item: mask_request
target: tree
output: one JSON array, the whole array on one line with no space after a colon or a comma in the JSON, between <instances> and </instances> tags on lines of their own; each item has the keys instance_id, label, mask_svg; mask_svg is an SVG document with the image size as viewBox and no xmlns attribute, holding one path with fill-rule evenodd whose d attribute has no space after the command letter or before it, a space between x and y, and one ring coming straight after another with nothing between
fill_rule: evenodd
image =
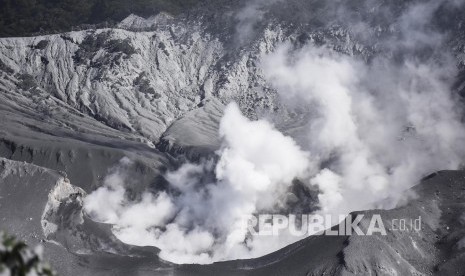
<instances>
[{"instance_id":1,"label":"tree","mask_svg":"<svg viewBox=\"0 0 465 276\"><path fill-rule=\"evenodd\" d=\"M13 237L9 236L4 233L0 233L0 275L23 276L30 275L49 276L56 275L47 264L42 261L41 246L31 250L25 243L17 240Z\"/></svg>"}]
</instances>

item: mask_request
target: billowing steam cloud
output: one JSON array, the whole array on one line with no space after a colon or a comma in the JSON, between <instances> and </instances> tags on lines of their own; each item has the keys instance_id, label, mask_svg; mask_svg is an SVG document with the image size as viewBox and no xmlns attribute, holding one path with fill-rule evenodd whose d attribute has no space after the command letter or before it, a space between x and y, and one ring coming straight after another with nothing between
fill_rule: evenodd
<instances>
[{"instance_id":1,"label":"billowing steam cloud","mask_svg":"<svg viewBox=\"0 0 465 276\"><path fill-rule=\"evenodd\" d=\"M106 178L103 186L85 198L85 209L94 219L115 225L115 233L122 241L137 245L152 245L161 248L160 256L167 260L179 263L189 262L203 263L230 258L257 256L277 249L287 243L270 245L268 241L259 243L256 239L245 243L247 231L243 226L245 216L258 212L273 209L277 196L284 194L295 177L304 177L310 165L310 159L307 153L302 152L292 139L283 135L266 121L251 121L244 117L234 103L226 108L220 127L220 134L225 143L219 153L220 158L216 165L211 162L205 162L198 165L186 164L174 172L168 173L166 177L175 191L172 196L162 192L155 196L149 193L144 194L140 202L135 203L126 200L124 186L125 176L123 168L128 164L128 160L123 159L120 167ZM211 183L205 182L205 175L213 172L216 177Z\"/></svg>"},{"instance_id":2,"label":"billowing steam cloud","mask_svg":"<svg viewBox=\"0 0 465 276\"><path fill-rule=\"evenodd\" d=\"M453 58L446 52L435 51L443 42L443 36L426 27L440 0L412 6L398 21L393 36L383 40L383 52L366 60L360 57L345 55L324 46L316 46L311 43L299 48L286 42L262 58L261 68L269 84L277 91L286 107L308 113L309 119L302 123L306 139L295 140L282 134L265 120L251 121L243 116L235 104L228 105L218 131L224 142L215 159L195 164L186 164L165 176L171 188L157 194L145 193L139 201L130 201L125 194L125 167L129 164L127 159L105 179L105 185L85 198L85 209L94 219L115 225L114 232L122 241L137 245L151 245L161 248L161 258L178 263L207 263L219 260L254 257L268 253L294 241L289 235L269 237L249 237L242 224L244 216L282 210L283 201L295 178L309 188L318 186L320 213L345 214L353 210L377 207L390 208L402 199L403 191L416 183L423 176L437 170L458 168L465 158L465 127L461 121L462 109L450 89L456 70ZM353 30L366 30L358 23Z\"/></svg>"},{"instance_id":3,"label":"billowing steam cloud","mask_svg":"<svg viewBox=\"0 0 465 276\"><path fill-rule=\"evenodd\" d=\"M461 121L462 111L460 100L451 92L450 88L457 71L452 55L443 49L444 37L429 26L433 14L441 4L458 5L458 2L432 1L412 6L399 19L396 26L396 35L384 40L385 53L375 57L367 63L357 58L338 53L328 48L309 45L297 50L288 45L282 45L273 53L263 58L262 67L268 80L288 105L302 107L302 102L306 103L307 110L311 115L307 126L308 140L302 142L316 162L320 162L320 170L309 182L318 186L323 193L318 197L323 211L337 214L371 207L382 199L390 197L392 201L384 201L380 207L389 208L400 200L404 190L416 183L420 177L439 169L457 169L464 160L465 152L461 146L465 140L465 127Z\"/></svg>"},{"instance_id":4,"label":"billowing steam cloud","mask_svg":"<svg viewBox=\"0 0 465 276\"><path fill-rule=\"evenodd\" d=\"M265 13L266 7L283 0L251 0L253 1L248 1L246 5L237 13L235 17L237 21L235 39L239 45L241 45L252 40L255 33L254 29L258 23L262 20Z\"/></svg>"},{"instance_id":5,"label":"billowing steam cloud","mask_svg":"<svg viewBox=\"0 0 465 276\"><path fill-rule=\"evenodd\" d=\"M459 108L452 96L446 81L454 70L433 64L424 64L410 61L397 65L386 59L379 59L368 65L323 48L307 47L294 52L284 46L264 59L265 73L283 97L290 101L296 99L307 103L312 116L308 124L308 149L315 161L328 165L310 180L311 184L318 185L323 192L319 198L323 211L341 213L369 207L373 203L389 196L394 197L416 182L418 178L439 169L449 169L458 168L465 154L460 145L464 142L465 134L464 127L460 120Z\"/></svg>"}]
</instances>

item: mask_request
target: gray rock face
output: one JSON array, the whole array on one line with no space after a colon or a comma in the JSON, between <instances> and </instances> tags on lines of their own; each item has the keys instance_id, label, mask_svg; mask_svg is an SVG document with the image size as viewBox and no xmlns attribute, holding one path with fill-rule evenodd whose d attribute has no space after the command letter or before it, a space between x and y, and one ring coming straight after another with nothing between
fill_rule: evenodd
<instances>
[{"instance_id":1,"label":"gray rock face","mask_svg":"<svg viewBox=\"0 0 465 276\"><path fill-rule=\"evenodd\" d=\"M276 94L264 81L259 65L260 56L269 52L280 42L289 41L297 46L301 43L319 40L349 54L368 54L369 49L352 37L342 27L316 28L306 24L295 27L291 24L266 18L256 23L256 32L246 40L238 40L235 28L238 15L241 11L241 4L221 8L212 15L208 9L197 11L192 15L175 18L163 14L147 19L131 16L119 24L119 28L91 30L27 38L0 38L0 82L1 102L5 105L20 105L35 111L36 120L55 119L59 127L74 130L69 116L74 115L92 120L92 124L100 123L120 133L124 140L138 140L149 145L156 144L169 126L178 119L211 101L226 103L232 100L238 102L244 112L253 118L257 112L276 112L281 110L280 105L276 100Z\"/></svg>"},{"instance_id":2,"label":"gray rock face","mask_svg":"<svg viewBox=\"0 0 465 276\"><path fill-rule=\"evenodd\" d=\"M161 150L167 152L173 155L187 154L187 158L194 159L204 156L207 156L216 150L220 148L220 138L218 132L219 123L223 113L224 105L218 100L214 99L203 106L188 113L173 123L165 132L160 139L160 143L156 146Z\"/></svg>"},{"instance_id":3,"label":"gray rock face","mask_svg":"<svg viewBox=\"0 0 465 276\"><path fill-rule=\"evenodd\" d=\"M201 36L198 30L192 30L187 34L188 28L172 28L168 27L157 32L139 33L118 29L76 32L63 35L54 35L36 38L16 38L2 39L0 48L3 63L17 74L7 76L2 85L2 91L14 91L34 97L39 106L48 96L64 103L66 107L73 108L98 120L115 129L137 133L155 141L172 121L187 111L191 110L201 102L200 86L206 81L208 69L217 58L222 45ZM42 41L48 42L44 49L38 49L34 46Z\"/></svg>"},{"instance_id":4,"label":"gray rock face","mask_svg":"<svg viewBox=\"0 0 465 276\"><path fill-rule=\"evenodd\" d=\"M26 163L0 158L0 218L2 230L13 234L31 246L42 245L44 249L44 254L56 271L64 275L107 275L109 269L116 269L115 275L124 275L135 269L144 271L146 266L152 267L146 275L165 275L161 272L170 266L158 261L156 248L138 248L126 245L120 242L112 235L109 225L97 224L88 219L82 212L82 203L81 199L85 192L81 189L74 186L59 172Z\"/></svg>"}]
</instances>

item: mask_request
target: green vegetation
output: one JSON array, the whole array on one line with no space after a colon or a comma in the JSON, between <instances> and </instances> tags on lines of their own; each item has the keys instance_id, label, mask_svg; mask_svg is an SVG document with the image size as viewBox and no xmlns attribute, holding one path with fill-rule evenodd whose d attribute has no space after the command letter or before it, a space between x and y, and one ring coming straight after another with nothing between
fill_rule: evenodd
<instances>
[{"instance_id":1,"label":"green vegetation","mask_svg":"<svg viewBox=\"0 0 465 276\"><path fill-rule=\"evenodd\" d=\"M0 232L0 275L24 276L29 275L50 276L55 275L49 266L42 261L41 253L36 250L30 250L25 243L18 241L14 238Z\"/></svg>"},{"instance_id":2,"label":"green vegetation","mask_svg":"<svg viewBox=\"0 0 465 276\"><path fill-rule=\"evenodd\" d=\"M120 21L132 13L142 16L149 16L164 11L174 14L179 13L201 1L198 0L78 0L0 0L0 37L33 35L40 33L50 33L67 31L71 30L75 27L91 24L95 25L105 23L111 24Z\"/></svg>"}]
</instances>

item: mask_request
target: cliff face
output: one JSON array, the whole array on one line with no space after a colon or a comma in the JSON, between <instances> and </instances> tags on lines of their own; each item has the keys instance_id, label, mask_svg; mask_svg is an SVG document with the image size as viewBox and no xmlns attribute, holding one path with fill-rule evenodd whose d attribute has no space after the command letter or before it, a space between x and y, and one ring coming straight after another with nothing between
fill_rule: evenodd
<instances>
[{"instance_id":1,"label":"cliff face","mask_svg":"<svg viewBox=\"0 0 465 276\"><path fill-rule=\"evenodd\" d=\"M155 141L172 121L187 111L191 110L201 103L204 94L200 90L209 77L207 72L219 58L222 46L218 42L201 36L198 30L187 33L188 28L167 27L159 31L139 33L117 29L107 29L92 31L86 31L32 38L14 38L2 39L1 44L2 61L7 70L7 77L2 79L2 91L15 91L31 97L40 105L41 100L52 97L66 106L91 117L115 129L139 134ZM8 74L11 69L14 73Z\"/></svg>"},{"instance_id":2,"label":"cliff face","mask_svg":"<svg viewBox=\"0 0 465 276\"><path fill-rule=\"evenodd\" d=\"M244 112L253 118L257 112L279 110L275 92L264 81L259 65L260 56L274 49L278 43L289 41L296 46L307 41L322 40L349 54L367 53L366 47L352 39L343 28L313 29L309 26L297 27L291 24L268 19L259 22L245 23L257 27L252 34L247 33L247 24L236 30L238 20L237 9L227 8L212 19L207 12L198 12L194 15L173 17L163 14L146 19L132 15L120 23L118 28L91 30L27 38L0 38L0 87L2 102L7 105L22 102L21 106L40 111L37 116L51 117L58 124L67 125L69 120L57 118L56 113L74 113L99 122L119 132L128 133L150 145L157 143L164 132L172 123L194 109L201 109L208 101L215 100L224 103L234 100L239 103Z\"/></svg>"},{"instance_id":3,"label":"cliff face","mask_svg":"<svg viewBox=\"0 0 465 276\"><path fill-rule=\"evenodd\" d=\"M17 93L33 98L37 106L48 97L52 97L66 106L91 117L115 129L139 134L155 142L173 121L189 111L197 108L213 97L218 97L225 101L234 97L240 97L247 90L250 74L245 55L237 60L225 62L225 54L224 45L216 38L205 32L199 22L177 22L172 20L156 26L156 31L146 32L137 32L120 29L105 29L29 38L11 38L1 39L0 47L3 76L1 86L3 94ZM134 25L126 20L123 25Z\"/></svg>"},{"instance_id":4,"label":"cliff face","mask_svg":"<svg viewBox=\"0 0 465 276\"><path fill-rule=\"evenodd\" d=\"M286 5L273 1L267 4L257 0L248 5L238 2L205 3L187 14L174 17L163 13L146 19L132 15L112 29L97 29L36 37L0 39L0 96L3 104L12 106L21 103L21 107L37 110L37 117L48 117L67 128L70 120L57 118L56 114L74 113L102 124L152 146L157 143L164 132L175 121L194 109L200 109L208 102L215 99L224 104L234 99L250 118L261 112L278 112L284 122L288 119L286 113L276 99L276 94L264 80L260 67L260 58L285 41L296 48L309 43L328 46L349 55L358 55L367 60L378 54L394 55L387 48L386 37L394 36L401 31L393 22L398 19L405 4L400 5L388 4L376 5L368 1L361 1L357 5L344 7L345 18L332 11L333 4L309 3L295 0ZM463 64L464 46L461 19L457 17L457 11L442 10L451 20L438 19L434 24L437 28L448 32L451 38L448 45L458 57L457 64ZM354 22L364 20L366 25L358 31ZM459 81L456 87L461 91L464 85Z\"/></svg>"}]
</instances>

